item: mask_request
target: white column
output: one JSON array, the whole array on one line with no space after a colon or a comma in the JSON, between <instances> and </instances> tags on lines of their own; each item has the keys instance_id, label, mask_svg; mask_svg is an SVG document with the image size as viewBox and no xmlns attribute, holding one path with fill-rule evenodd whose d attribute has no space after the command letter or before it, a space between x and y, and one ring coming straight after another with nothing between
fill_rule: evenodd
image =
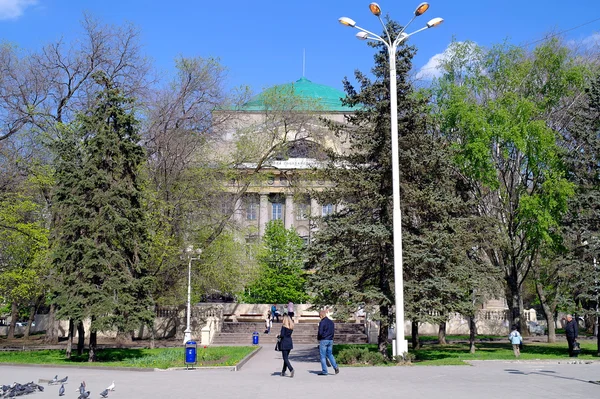
<instances>
[{"instance_id":1,"label":"white column","mask_svg":"<svg viewBox=\"0 0 600 399\"><path fill-rule=\"evenodd\" d=\"M266 224L269 220L268 207L268 194L260 194L259 221L259 237L263 237L266 229Z\"/></svg>"},{"instance_id":2,"label":"white column","mask_svg":"<svg viewBox=\"0 0 600 399\"><path fill-rule=\"evenodd\" d=\"M317 201L316 199L311 197L310 202L310 211L311 217L318 217L322 216L322 211L321 207Z\"/></svg>"},{"instance_id":3,"label":"white column","mask_svg":"<svg viewBox=\"0 0 600 399\"><path fill-rule=\"evenodd\" d=\"M286 229L291 229L294 225L294 211L295 213L293 195L291 194L286 194L285 203L285 213L284 224Z\"/></svg>"},{"instance_id":4,"label":"white column","mask_svg":"<svg viewBox=\"0 0 600 399\"><path fill-rule=\"evenodd\" d=\"M237 224L241 226L242 223L244 218L243 200L240 198L235 202L234 206L233 219L236 223Z\"/></svg>"}]
</instances>

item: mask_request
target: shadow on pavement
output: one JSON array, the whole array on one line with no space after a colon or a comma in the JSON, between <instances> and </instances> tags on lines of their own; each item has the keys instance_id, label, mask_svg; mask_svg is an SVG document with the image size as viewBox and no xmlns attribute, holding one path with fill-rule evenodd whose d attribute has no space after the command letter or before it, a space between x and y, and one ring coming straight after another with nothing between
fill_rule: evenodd
<instances>
[{"instance_id":1,"label":"shadow on pavement","mask_svg":"<svg viewBox=\"0 0 600 399\"><path fill-rule=\"evenodd\" d=\"M511 374L524 375L540 375L560 379L576 381L587 383L593 382L592 381L584 380L578 378L568 377L557 375L555 371L545 370L529 372L525 372L517 369L505 369L504 371Z\"/></svg>"}]
</instances>

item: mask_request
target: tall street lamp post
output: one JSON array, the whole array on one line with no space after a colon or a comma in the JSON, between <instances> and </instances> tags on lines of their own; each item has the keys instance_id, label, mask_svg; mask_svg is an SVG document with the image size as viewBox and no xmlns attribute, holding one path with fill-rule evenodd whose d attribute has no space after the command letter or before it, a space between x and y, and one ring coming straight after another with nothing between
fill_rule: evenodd
<instances>
[{"instance_id":1,"label":"tall street lamp post","mask_svg":"<svg viewBox=\"0 0 600 399\"><path fill-rule=\"evenodd\" d=\"M191 273L191 269L192 261L200 259L199 257L193 257L194 254L199 255L202 253L202 249L194 249L193 246L187 246L186 252L189 258L188 261L188 275L187 298L187 305L186 324L186 328L184 331L184 338L183 342L184 344L192 339L191 332Z\"/></svg>"},{"instance_id":2,"label":"tall street lamp post","mask_svg":"<svg viewBox=\"0 0 600 399\"><path fill-rule=\"evenodd\" d=\"M404 305L403 282L402 236L401 221L399 167L398 132L396 61L397 48L400 44L414 34L439 25L443 22L443 18L435 18L427 22L426 26L409 34L403 32L415 18L425 13L429 9L429 4L424 2L417 7L412 18L402 29L396 38L392 38L386 26L381 18L381 7L376 3L370 3L369 7L371 12L378 18L385 31L386 39L356 25L355 21L346 17L339 18L339 22L344 25L358 29L357 38L361 40L371 40L383 43L387 47L389 59L390 87L391 134L392 164L393 204L393 235L394 269L396 328L396 339L393 344L393 356L402 355L408 351L408 344L404 337Z\"/></svg>"}]
</instances>

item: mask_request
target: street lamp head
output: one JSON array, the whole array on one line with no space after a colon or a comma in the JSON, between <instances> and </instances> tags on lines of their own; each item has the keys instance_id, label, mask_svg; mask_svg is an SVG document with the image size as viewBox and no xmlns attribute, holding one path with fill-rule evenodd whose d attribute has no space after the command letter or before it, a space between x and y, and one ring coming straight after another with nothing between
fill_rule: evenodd
<instances>
[{"instance_id":1,"label":"street lamp head","mask_svg":"<svg viewBox=\"0 0 600 399\"><path fill-rule=\"evenodd\" d=\"M355 36L360 40L364 40L368 39L368 34L365 32L358 32Z\"/></svg>"},{"instance_id":2,"label":"street lamp head","mask_svg":"<svg viewBox=\"0 0 600 399\"><path fill-rule=\"evenodd\" d=\"M340 19L339 17L339 22L343 25L351 27L355 27L356 24L355 21L347 17L341 17Z\"/></svg>"},{"instance_id":3,"label":"street lamp head","mask_svg":"<svg viewBox=\"0 0 600 399\"><path fill-rule=\"evenodd\" d=\"M374 3L370 3L369 7L372 14L379 17L381 14L381 9L379 5L377 3L373 2Z\"/></svg>"},{"instance_id":4,"label":"street lamp head","mask_svg":"<svg viewBox=\"0 0 600 399\"><path fill-rule=\"evenodd\" d=\"M437 27L438 26L444 21L442 18L438 17L436 17L427 22L427 28Z\"/></svg>"},{"instance_id":5,"label":"street lamp head","mask_svg":"<svg viewBox=\"0 0 600 399\"><path fill-rule=\"evenodd\" d=\"M415 16L419 16L423 14L428 10L429 6L430 5L426 2L422 2L424 3L419 4L415 10Z\"/></svg>"}]
</instances>

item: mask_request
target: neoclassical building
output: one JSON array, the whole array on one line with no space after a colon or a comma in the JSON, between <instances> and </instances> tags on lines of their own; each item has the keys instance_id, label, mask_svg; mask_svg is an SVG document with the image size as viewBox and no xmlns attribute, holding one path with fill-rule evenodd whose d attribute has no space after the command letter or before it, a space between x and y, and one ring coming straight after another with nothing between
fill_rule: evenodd
<instances>
[{"instance_id":1,"label":"neoclassical building","mask_svg":"<svg viewBox=\"0 0 600 399\"><path fill-rule=\"evenodd\" d=\"M230 180L228 186L231 194L243 189L244 195L236 201L233 219L246 233L246 239L253 240L263 236L267 222L274 220L282 220L286 228L293 228L307 243L311 238L311 232L315 229L310 220L336 211L336 204L319 204L309 193L327 187L330 183L314 178L311 173L324 159L324 149L330 149L343 153L346 149L345 143L324 126L324 119L345 123L345 116L353 112L352 108L343 105L341 99L346 96L344 92L331 87L314 83L304 77L292 83L274 87L258 95L237 109L229 111L223 126L224 131L221 151L230 154L244 152L240 147L247 143L257 146L258 151L250 152L249 158L261 156L265 159L249 161L242 157L237 169L242 178Z\"/></svg>"}]
</instances>

